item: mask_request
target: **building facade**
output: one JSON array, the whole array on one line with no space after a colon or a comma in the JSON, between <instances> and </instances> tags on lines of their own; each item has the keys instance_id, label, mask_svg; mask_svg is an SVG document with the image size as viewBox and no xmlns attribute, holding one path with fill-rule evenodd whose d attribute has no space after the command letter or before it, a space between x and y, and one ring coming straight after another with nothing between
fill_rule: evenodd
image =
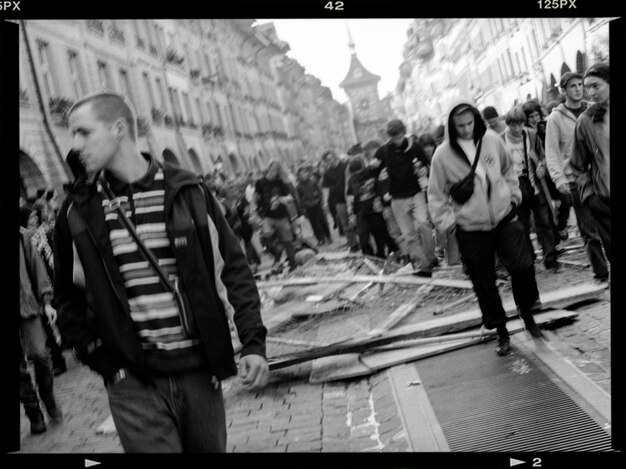
<instances>
[{"instance_id":1,"label":"building facade","mask_svg":"<svg viewBox=\"0 0 626 469\"><path fill-rule=\"evenodd\" d=\"M125 95L135 107L138 120L138 144L141 150L201 174L217 170L230 174L242 174L264 168L273 157L292 164L304 157L318 157L325 149L344 150L352 143L347 109L332 99L330 91L286 55L290 45L278 38L272 24L255 25L255 19L241 20L77 20L20 22L20 169L23 195L31 198L39 187L58 187L70 177L64 158L72 146L65 113L75 101L90 93L107 90Z\"/></svg>"},{"instance_id":2,"label":"building facade","mask_svg":"<svg viewBox=\"0 0 626 469\"><path fill-rule=\"evenodd\" d=\"M608 60L608 19L560 18L525 18L492 18L488 19L415 19L407 34L408 38L403 50L404 62L401 66L394 102L394 109L406 121L413 132L431 131L434 127L443 124L451 102L460 96L472 99L480 109L490 105L503 115L514 106L533 98L545 104L559 98L558 84L562 74L568 71L583 72L593 61Z\"/></svg>"}]
</instances>

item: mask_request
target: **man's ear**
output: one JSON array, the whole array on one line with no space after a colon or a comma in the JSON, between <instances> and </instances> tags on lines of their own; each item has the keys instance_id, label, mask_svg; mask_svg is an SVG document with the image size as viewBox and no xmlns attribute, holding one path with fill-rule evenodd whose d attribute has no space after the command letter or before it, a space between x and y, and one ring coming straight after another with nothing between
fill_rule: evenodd
<instances>
[{"instance_id":1,"label":"man's ear","mask_svg":"<svg viewBox=\"0 0 626 469\"><path fill-rule=\"evenodd\" d=\"M124 134L128 131L128 126L126 121L124 118L120 118L115 121L114 126L115 131L118 138L122 138Z\"/></svg>"}]
</instances>

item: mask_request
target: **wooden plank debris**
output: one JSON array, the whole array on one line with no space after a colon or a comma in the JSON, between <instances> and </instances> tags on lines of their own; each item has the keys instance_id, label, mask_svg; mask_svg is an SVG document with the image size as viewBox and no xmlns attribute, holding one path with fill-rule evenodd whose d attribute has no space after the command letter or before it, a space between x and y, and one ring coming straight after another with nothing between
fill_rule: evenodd
<instances>
[{"instance_id":1,"label":"wooden plank debris","mask_svg":"<svg viewBox=\"0 0 626 469\"><path fill-rule=\"evenodd\" d=\"M378 276L356 275L354 276L340 275L331 277L302 277L277 280L261 281L257 282L258 288L264 288L278 286L301 286L325 283L382 283L402 285L428 285L464 289L473 289L471 281L448 279L439 279L411 276Z\"/></svg>"},{"instance_id":2,"label":"wooden plank debris","mask_svg":"<svg viewBox=\"0 0 626 469\"><path fill-rule=\"evenodd\" d=\"M363 376L397 365L429 357L489 340L495 337L495 331L480 331L423 339L411 341L414 345L402 350L373 351L368 353L353 353L329 357L317 360L317 366L312 370L309 381L313 383L327 382ZM573 319L579 315L571 311L551 311L535 315L535 319L538 325L543 325L558 320ZM508 322L507 327L511 334L523 331L524 327L522 321L517 319ZM403 344L405 347L410 344Z\"/></svg>"},{"instance_id":3,"label":"wooden plank debris","mask_svg":"<svg viewBox=\"0 0 626 469\"><path fill-rule=\"evenodd\" d=\"M476 308L465 312L426 321L398 328L380 337L372 337L358 338L344 343L315 348L301 352L280 357L270 360L270 369L277 369L327 356L344 353L361 352L376 345L383 345L405 339L441 335L480 326L482 319L480 309ZM544 309L551 308L562 308L586 300L597 298L604 294L605 287L592 284L580 284L575 286L541 294L541 299ZM502 303L508 317L517 317L515 302L511 299Z\"/></svg>"}]
</instances>

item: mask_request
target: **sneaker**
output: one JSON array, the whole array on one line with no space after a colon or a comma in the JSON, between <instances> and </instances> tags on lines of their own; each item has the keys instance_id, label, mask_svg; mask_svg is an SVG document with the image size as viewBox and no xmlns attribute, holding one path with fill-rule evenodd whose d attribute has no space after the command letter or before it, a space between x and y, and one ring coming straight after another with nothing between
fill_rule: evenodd
<instances>
[{"instance_id":1,"label":"sneaker","mask_svg":"<svg viewBox=\"0 0 626 469\"><path fill-rule=\"evenodd\" d=\"M607 289L611 286L610 285L608 278L603 278L595 277L593 281L593 282L595 285L603 287Z\"/></svg>"},{"instance_id":2,"label":"sneaker","mask_svg":"<svg viewBox=\"0 0 626 469\"><path fill-rule=\"evenodd\" d=\"M499 356L503 356L508 355L511 349L510 344L510 338L507 334L506 336L499 336L498 339L498 343L495 350L497 355Z\"/></svg>"},{"instance_id":3,"label":"sneaker","mask_svg":"<svg viewBox=\"0 0 626 469\"><path fill-rule=\"evenodd\" d=\"M537 339L544 338L544 335L539 328L534 320L532 313L522 314L522 318L524 322L526 329L530 334L533 338Z\"/></svg>"},{"instance_id":4,"label":"sneaker","mask_svg":"<svg viewBox=\"0 0 626 469\"><path fill-rule=\"evenodd\" d=\"M558 231L558 234L561 241L565 241L569 239L569 235L567 230L565 229Z\"/></svg>"},{"instance_id":5,"label":"sneaker","mask_svg":"<svg viewBox=\"0 0 626 469\"><path fill-rule=\"evenodd\" d=\"M546 270L553 274L559 273L561 269L561 265L559 262L555 262L546 266Z\"/></svg>"},{"instance_id":6,"label":"sneaker","mask_svg":"<svg viewBox=\"0 0 626 469\"><path fill-rule=\"evenodd\" d=\"M40 434L46 431L46 426L42 412L37 408L37 409L29 412L27 411L28 416L31 424L31 434Z\"/></svg>"}]
</instances>

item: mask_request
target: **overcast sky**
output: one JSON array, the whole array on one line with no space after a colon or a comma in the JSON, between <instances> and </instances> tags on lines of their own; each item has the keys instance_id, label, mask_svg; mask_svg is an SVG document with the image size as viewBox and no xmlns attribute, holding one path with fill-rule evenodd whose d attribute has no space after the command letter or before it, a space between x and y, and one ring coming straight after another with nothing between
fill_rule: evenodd
<instances>
[{"instance_id":1,"label":"overcast sky","mask_svg":"<svg viewBox=\"0 0 626 469\"><path fill-rule=\"evenodd\" d=\"M296 60L305 67L306 72L319 78L323 85L330 88L334 99L342 103L347 101L347 97L338 84L346 77L350 62L350 51L348 47L347 24L355 44L358 58L367 70L382 77L377 86L381 98L395 89L399 75L398 68L402 62L402 48L407 39L406 32L412 19L395 19L257 19L258 24L273 22L279 38L289 43L291 50L286 54Z\"/></svg>"}]
</instances>

